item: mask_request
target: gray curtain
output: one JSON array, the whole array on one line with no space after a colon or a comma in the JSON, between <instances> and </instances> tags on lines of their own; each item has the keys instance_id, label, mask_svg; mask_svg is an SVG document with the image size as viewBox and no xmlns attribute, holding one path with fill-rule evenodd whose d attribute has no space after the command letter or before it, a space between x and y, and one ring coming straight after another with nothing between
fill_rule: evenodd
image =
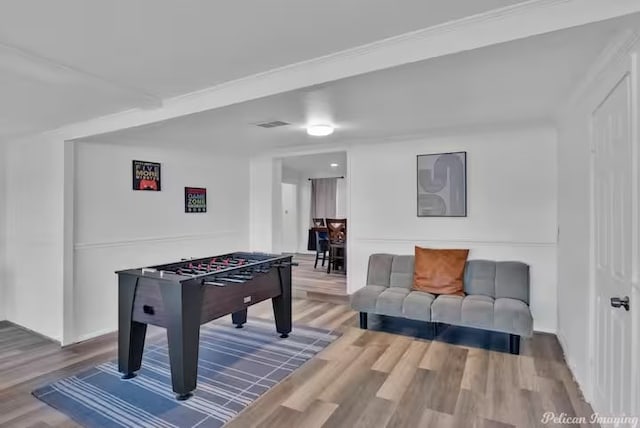
<instances>
[{"instance_id":1,"label":"gray curtain","mask_svg":"<svg viewBox=\"0 0 640 428\"><path fill-rule=\"evenodd\" d=\"M336 212L336 204L337 182L337 178L325 178L321 179L311 179L311 194L310 225L313 225L312 220L314 218L335 218Z\"/></svg>"}]
</instances>

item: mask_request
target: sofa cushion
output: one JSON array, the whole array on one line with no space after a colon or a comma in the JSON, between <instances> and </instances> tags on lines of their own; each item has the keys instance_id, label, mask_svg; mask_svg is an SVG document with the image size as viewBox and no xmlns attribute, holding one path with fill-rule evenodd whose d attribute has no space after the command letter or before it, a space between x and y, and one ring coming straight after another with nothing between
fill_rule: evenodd
<instances>
[{"instance_id":1,"label":"sofa cushion","mask_svg":"<svg viewBox=\"0 0 640 428\"><path fill-rule=\"evenodd\" d=\"M495 297L495 280L496 264L494 261L482 260L469 260L466 265L464 277L464 288L466 293L472 295L483 295L491 297Z\"/></svg>"},{"instance_id":2,"label":"sofa cushion","mask_svg":"<svg viewBox=\"0 0 640 428\"><path fill-rule=\"evenodd\" d=\"M466 262L469 250L449 249L433 249L423 248L415 246L415 267L413 289L440 295L444 294L451 295L463 295L463 277Z\"/></svg>"},{"instance_id":3,"label":"sofa cushion","mask_svg":"<svg viewBox=\"0 0 640 428\"><path fill-rule=\"evenodd\" d=\"M404 299L402 310L403 316L410 319L425 321L431 321L431 305L435 298L432 294L419 291L411 291Z\"/></svg>"},{"instance_id":4,"label":"sofa cushion","mask_svg":"<svg viewBox=\"0 0 640 428\"><path fill-rule=\"evenodd\" d=\"M529 308L525 303L520 300L508 298L497 298L494 304L494 329L526 337L531 337L533 333L533 319Z\"/></svg>"},{"instance_id":5,"label":"sofa cushion","mask_svg":"<svg viewBox=\"0 0 640 428\"><path fill-rule=\"evenodd\" d=\"M389 286L392 262L393 262L394 256L390 254L372 254L369 259L367 279L367 284L365 285Z\"/></svg>"},{"instance_id":6,"label":"sofa cushion","mask_svg":"<svg viewBox=\"0 0 640 428\"><path fill-rule=\"evenodd\" d=\"M406 289L397 287L392 287L384 290L377 298L375 314L386 315L400 317L404 316L402 310L405 297L408 295L410 291Z\"/></svg>"},{"instance_id":7,"label":"sofa cushion","mask_svg":"<svg viewBox=\"0 0 640 428\"><path fill-rule=\"evenodd\" d=\"M511 298L521 300L526 303L529 303L529 266L520 262L498 262L486 260L471 260L467 262L464 275L464 288L466 293L472 295L484 295L495 298Z\"/></svg>"},{"instance_id":8,"label":"sofa cushion","mask_svg":"<svg viewBox=\"0 0 640 428\"><path fill-rule=\"evenodd\" d=\"M461 307L461 325L487 329L492 329L494 325L494 299L490 297L481 295L468 295L463 300Z\"/></svg>"},{"instance_id":9,"label":"sofa cushion","mask_svg":"<svg viewBox=\"0 0 640 428\"><path fill-rule=\"evenodd\" d=\"M398 255L393 257L393 261L391 266L390 285L392 287L403 287L401 288L411 289L413 284L414 268L414 257L409 255Z\"/></svg>"},{"instance_id":10,"label":"sofa cushion","mask_svg":"<svg viewBox=\"0 0 640 428\"><path fill-rule=\"evenodd\" d=\"M432 321L497 331L527 337L531 337L533 330L533 322L529 307L523 302L516 299L504 298L494 299L488 296L476 295L471 295L464 297L443 295L437 297L433 302L431 308Z\"/></svg>"},{"instance_id":11,"label":"sofa cushion","mask_svg":"<svg viewBox=\"0 0 640 428\"><path fill-rule=\"evenodd\" d=\"M520 262L498 262L496 267L495 292L495 298L508 298L520 300L528 304L529 302L529 266Z\"/></svg>"},{"instance_id":12,"label":"sofa cushion","mask_svg":"<svg viewBox=\"0 0 640 428\"><path fill-rule=\"evenodd\" d=\"M431 313L432 321L440 322L457 325L461 324L461 307L464 298L462 296L440 295L433 301L431 308Z\"/></svg>"},{"instance_id":13,"label":"sofa cushion","mask_svg":"<svg viewBox=\"0 0 640 428\"><path fill-rule=\"evenodd\" d=\"M441 322L454 325L461 325L489 329L493 329L494 305L494 301L492 297L478 295L462 297L442 295L437 297L432 305L432 321Z\"/></svg>"},{"instance_id":14,"label":"sofa cushion","mask_svg":"<svg viewBox=\"0 0 640 428\"><path fill-rule=\"evenodd\" d=\"M362 312L369 312L374 313L376 309L376 302L379 295L388 288L387 287L375 285L369 285L356 291L351 297L351 305L354 310Z\"/></svg>"}]
</instances>

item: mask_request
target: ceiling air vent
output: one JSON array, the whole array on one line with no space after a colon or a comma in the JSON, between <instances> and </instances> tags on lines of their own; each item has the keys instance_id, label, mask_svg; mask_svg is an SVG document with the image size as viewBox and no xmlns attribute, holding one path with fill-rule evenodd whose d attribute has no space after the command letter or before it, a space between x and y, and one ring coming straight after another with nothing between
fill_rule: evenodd
<instances>
[{"instance_id":1,"label":"ceiling air vent","mask_svg":"<svg viewBox=\"0 0 640 428\"><path fill-rule=\"evenodd\" d=\"M272 128L290 125L289 123L281 121L271 121L269 122L259 123L255 125L257 126L265 128Z\"/></svg>"}]
</instances>

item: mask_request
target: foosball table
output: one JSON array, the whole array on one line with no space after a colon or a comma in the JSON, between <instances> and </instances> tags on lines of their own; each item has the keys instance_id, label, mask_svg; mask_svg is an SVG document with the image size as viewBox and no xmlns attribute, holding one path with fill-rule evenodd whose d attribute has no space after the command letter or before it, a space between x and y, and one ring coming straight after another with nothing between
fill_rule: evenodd
<instances>
[{"instance_id":1,"label":"foosball table","mask_svg":"<svg viewBox=\"0 0 640 428\"><path fill-rule=\"evenodd\" d=\"M147 324L163 327L167 330L167 337L173 390L179 400L189 399L196 387L197 377L200 325L229 314L237 328L241 328L247 322L247 307L268 299L272 300L276 331L285 339L292 330L291 306L291 276L292 256L237 252L219 256L185 260L179 262L143 268L118 271L119 285L119 315L118 348L119 368L123 379L131 379L141 367Z\"/></svg>"}]
</instances>

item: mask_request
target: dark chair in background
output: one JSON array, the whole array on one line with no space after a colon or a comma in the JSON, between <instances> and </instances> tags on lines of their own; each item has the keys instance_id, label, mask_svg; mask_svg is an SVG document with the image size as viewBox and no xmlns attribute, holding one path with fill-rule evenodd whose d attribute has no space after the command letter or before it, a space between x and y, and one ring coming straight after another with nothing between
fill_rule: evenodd
<instances>
[{"instance_id":1,"label":"dark chair in background","mask_svg":"<svg viewBox=\"0 0 640 428\"><path fill-rule=\"evenodd\" d=\"M327 269L327 273L331 273L331 266L335 270L337 270L339 265L344 273L346 273L346 250L347 228L347 219L332 219L326 218L326 225L328 230L329 242L329 261Z\"/></svg>"},{"instance_id":2,"label":"dark chair in background","mask_svg":"<svg viewBox=\"0 0 640 428\"><path fill-rule=\"evenodd\" d=\"M316 228L325 227L325 220L322 218L314 218L312 219L313 225L313 227Z\"/></svg>"},{"instance_id":3,"label":"dark chair in background","mask_svg":"<svg viewBox=\"0 0 640 428\"><path fill-rule=\"evenodd\" d=\"M314 270L316 267L321 254L322 256L322 267L324 267L327 253L329 250L329 242L328 233L325 231L315 230L315 247L316 255L314 265Z\"/></svg>"}]
</instances>

